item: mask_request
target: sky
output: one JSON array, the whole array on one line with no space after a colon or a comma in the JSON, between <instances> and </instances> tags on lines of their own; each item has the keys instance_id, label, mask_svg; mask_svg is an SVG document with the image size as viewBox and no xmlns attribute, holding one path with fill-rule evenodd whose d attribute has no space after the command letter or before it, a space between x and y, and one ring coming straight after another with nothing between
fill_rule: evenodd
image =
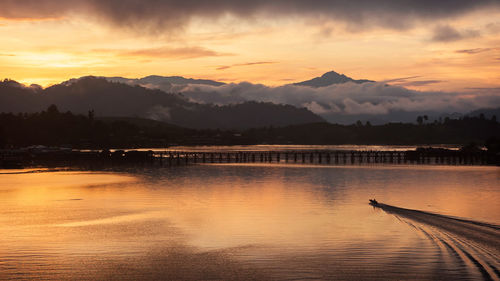
<instances>
[{"instance_id":1,"label":"sky","mask_svg":"<svg viewBox=\"0 0 500 281\"><path fill-rule=\"evenodd\" d=\"M273 1L253 0L218 0L214 1L176 0L0 0L0 78L10 78L26 84L36 83L44 86L87 75L136 78L151 75L179 75L187 77L211 79L231 83L247 82L276 86L309 79L333 70L357 79L365 78L420 91L475 93L479 92L500 93L500 0L378 0L277 0Z\"/></svg>"}]
</instances>

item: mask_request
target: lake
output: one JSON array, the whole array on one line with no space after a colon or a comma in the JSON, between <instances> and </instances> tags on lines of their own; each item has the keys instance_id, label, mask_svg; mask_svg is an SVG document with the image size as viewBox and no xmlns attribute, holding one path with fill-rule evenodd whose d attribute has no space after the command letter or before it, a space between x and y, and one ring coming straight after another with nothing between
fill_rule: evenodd
<instances>
[{"instance_id":1,"label":"lake","mask_svg":"<svg viewBox=\"0 0 500 281\"><path fill-rule=\"evenodd\" d=\"M144 167L105 171L0 170L0 279L95 280L301 280L305 279L324 280L334 279L347 280L457 280L500 279L499 237L500 213L500 167L411 165L374 165L356 166L264 164L199 164L195 165L163 168ZM368 204L370 198L411 211L375 207ZM481 228L472 235L452 228L458 223ZM482 232L484 227L485 243L474 235ZM422 210L430 213L420 213L412 210Z\"/></svg>"}]
</instances>

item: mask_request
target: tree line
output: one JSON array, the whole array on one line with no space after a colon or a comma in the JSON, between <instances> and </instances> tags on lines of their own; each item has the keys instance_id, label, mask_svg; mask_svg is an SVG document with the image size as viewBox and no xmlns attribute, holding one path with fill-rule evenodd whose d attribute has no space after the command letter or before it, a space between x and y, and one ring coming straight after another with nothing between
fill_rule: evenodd
<instances>
[{"instance_id":1,"label":"tree line","mask_svg":"<svg viewBox=\"0 0 500 281\"><path fill-rule=\"evenodd\" d=\"M322 122L282 127L266 127L243 130L200 130L184 128L152 120L136 118L95 118L92 109L87 115L75 114L68 112L60 112L54 104L39 113L0 113L0 148L12 148L36 145L57 146L66 146L76 148L93 148L97 149L112 148L161 147L175 145L195 145L278 144L399 144L414 145L437 144L464 144L494 145L500 138L500 126L495 117L488 119L481 115L477 117L465 117L458 119L446 119L427 123L424 117L417 117L417 124L405 123L390 123L383 125L362 124L361 122L351 125L341 125Z\"/></svg>"}]
</instances>

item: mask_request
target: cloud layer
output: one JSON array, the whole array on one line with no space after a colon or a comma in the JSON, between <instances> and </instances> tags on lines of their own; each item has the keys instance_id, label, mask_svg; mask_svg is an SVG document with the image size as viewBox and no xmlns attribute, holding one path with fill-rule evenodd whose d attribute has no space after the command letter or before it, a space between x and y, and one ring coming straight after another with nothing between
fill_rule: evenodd
<instances>
[{"instance_id":1,"label":"cloud layer","mask_svg":"<svg viewBox=\"0 0 500 281\"><path fill-rule=\"evenodd\" d=\"M223 104L238 103L251 100L287 104L302 107L306 107L312 111L325 117L337 115L386 115L396 112L434 112L438 113L467 112L478 108L500 106L500 96L498 91L473 91L465 93L428 92L416 91L397 86L391 86L381 82L359 84L353 83L347 83L318 88L288 85L277 87L269 87L264 85L247 83L229 84L217 87L202 85L190 85L177 89L194 102Z\"/></svg>"},{"instance_id":2,"label":"cloud layer","mask_svg":"<svg viewBox=\"0 0 500 281\"><path fill-rule=\"evenodd\" d=\"M156 30L182 26L193 17L201 17L216 18L229 14L242 18L251 18L256 15L267 14L274 16L299 15L314 15L345 22L349 25L358 27L369 26L382 26L392 28L409 28L417 19L422 21L455 17L480 9L489 8L499 8L500 4L497 0L384 0L375 1L371 0L319 0L315 1L301 0L224 0L210 1L188 0L75 0L71 1L63 0L3 0L0 5L0 17L11 19L42 18L55 18L82 13L93 16L117 26L148 28Z\"/></svg>"}]
</instances>

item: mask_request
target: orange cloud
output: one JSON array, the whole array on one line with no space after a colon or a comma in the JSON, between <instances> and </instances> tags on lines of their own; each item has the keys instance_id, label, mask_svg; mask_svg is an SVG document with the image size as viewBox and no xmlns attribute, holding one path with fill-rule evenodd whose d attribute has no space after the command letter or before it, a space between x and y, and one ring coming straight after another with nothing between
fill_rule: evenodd
<instances>
[{"instance_id":1,"label":"orange cloud","mask_svg":"<svg viewBox=\"0 0 500 281\"><path fill-rule=\"evenodd\" d=\"M121 57L130 57L153 58L183 59L188 59L206 57L228 56L232 54L221 53L208 49L201 47L181 47L177 48L167 47L160 47L158 48L136 49L127 50L113 49L98 49L93 51L100 52L113 53Z\"/></svg>"},{"instance_id":2,"label":"orange cloud","mask_svg":"<svg viewBox=\"0 0 500 281\"><path fill-rule=\"evenodd\" d=\"M246 66L257 65L270 64L274 64L278 62L268 61L262 61L260 62L252 62L236 64L231 65L221 66L217 67L216 70L223 70L228 69L233 67Z\"/></svg>"},{"instance_id":3,"label":"orange cloud","mask_svg":"<svg viewBox=\"0 0 500 281\"><path fill-rule=\"evenodd\" d=\"M7 22L33 22L52 21L56 21L64 19L64 17L44 17L40 18L22 17L13 17L15 18L0 17L0 20ZM0 23L0 26L5 26L8 24L2 23Z\"/></svg>"}]
</instances>

